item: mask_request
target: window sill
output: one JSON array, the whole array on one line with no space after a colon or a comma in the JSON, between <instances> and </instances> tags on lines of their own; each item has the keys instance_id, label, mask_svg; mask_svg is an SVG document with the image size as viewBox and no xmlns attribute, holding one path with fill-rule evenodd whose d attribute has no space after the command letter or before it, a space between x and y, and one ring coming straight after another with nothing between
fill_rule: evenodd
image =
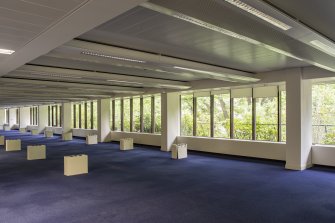
<instances>
[{"instance_id":1,"label":"window sill","mask_svg":"<svg viewBox=\"0 0 335 223\"><path fill-rule=\"evenodd\" d=\"M234 139L221 138L213 137L208 137L192 136L179 136L177 137L191 138L200 139L213 140L228 141L245 142L254 143L258 143L275 144L281 144L286 145L286 142L277 142L267 141L251 140Z\"/></svg>"}]
</instances>

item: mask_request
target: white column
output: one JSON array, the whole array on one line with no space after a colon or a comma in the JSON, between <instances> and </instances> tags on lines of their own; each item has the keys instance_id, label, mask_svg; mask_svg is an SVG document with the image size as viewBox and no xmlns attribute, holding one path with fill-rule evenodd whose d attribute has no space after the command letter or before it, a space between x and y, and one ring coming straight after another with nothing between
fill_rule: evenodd
<instances>
[{"instance_id":1,"label":"white column","mask_svg":"<svg viewBox=\"0 0 335 223\"><path fill-rule=\"evenodd\" d=\"M48 124L48 106L46 105L42 105L44 106L39 106L38 109L38 129L39 133L40 133L44 132L45 128Z\"/></svg>"},{"instance_id":2,"label":"white column","mask_svg":"<svg viewBox=\"0 0 335 223\"><path fill-rule=\"evenodd\" d=\"M0 109L0 129L2 129L2 128L5 123L5 109Z\"/></svg>"},{"instance_id":3,"label":"white column","mask_svg":"<svg viewBox=\"0 0 335 223\"><path fill-rule=\"evenodd\" d=\"M20 120L19 126L20 124L20 128L26 128L29 124L30 126L30 108L28 107L22 107L20 108L19 109L20 118L19 122Z\"/></svg>"},{"instance_id":4,"label":"white column","mask_svg":"<svg viewBox=\"0 0 335 223\"><path fill-rule=\"evenodd\" d=\"M97 103L98 121L98 138L99 142L106 142L110 141L110 126L109 122L110 116L110 99L99 99Z\"/></svg>"},{"instance_id":5,"label":"white column","mask_svg":"<svg viewBox=\"0 0 335 223\"><path fill-rule=\"evenodd\" d=\"M61 125L64 133L70 132L72 128L72 124L71 109L72 104L70 103L63 103L62 106L62 119L61 117L62 122Z\"/></svg>"},{"instance_id":6,"label":"white column","mask_svg":"<svg viewBox=\"0 0 335 223\"><path fill-rule=\"evenodd\" d=\"M287 169L298 170L303 170L312 166L311 157L312 135L312 85L311 80L302 80L302 73L300 69L293 69L287 76L286 88L287 100L287 136L286 167Z\"/></svg>"},{"instance_id":7,"label":"white column","mask_svg":"<svg viewBox=\"0 0 335 223\"><path fill-rule=\"evenodd\" d=\"M170 151L172 144L176 143L177 136L181 135L180 134L180 110L179 93L162 93L161 96L161 108L162 116L161 123L162 121L161 142L161 150L164 151Z\"/></svg>"},{"instance_id":8,"label":"white column","mask_svg":"<svg viewBox=\"0 0 335 223\"><path fill-rule=\"evenodd\" d=\"M10 128L12 128L17 122L16 112L16 108L12 109L9 109L9 123L8 123Z\"/></svg>"}]
</instances>

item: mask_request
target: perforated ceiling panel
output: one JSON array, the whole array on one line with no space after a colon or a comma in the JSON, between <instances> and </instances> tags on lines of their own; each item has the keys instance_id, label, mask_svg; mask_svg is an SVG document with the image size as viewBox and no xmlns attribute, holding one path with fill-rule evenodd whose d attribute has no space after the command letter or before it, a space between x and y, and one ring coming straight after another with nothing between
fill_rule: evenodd
<instances>
[{"instance_id":1,"label":"perforated ceiling panel","mask_svg":"<svg viewBox=\"0 0 335 223\"><path fill-rule=\"evenodd\" d=\"M236 39L228 36L193 24L143 7L138 7L114 19L79 37L81 39L142 50L216 65L236 69L252 72L258 72L282 69L284 68L308 66L309 64L286 56L263 47L251 44L242 40ZM335 68L332 57L324 53L310 47L284 34L266 22L262 21L222 0L210 0L206 1L198 0L169 1L161 0L153 0L151 2L165 8L170 9L237 33L256 40L273 47L309 60L320 62L328 66Z\"/></svg>"},{"instance_id":2,"label":"perforated ceiling panel","mask_svg":"<svg viewBox=\"0 0 335 223\"><path fill-rule=\"evenodd\" d=\"M88 0L59 0L55 1L51 0L0 0L0 48L6 49L17 50L24 45L37 36L45 30L84 3Z\"/></svg>"}]
</instances>

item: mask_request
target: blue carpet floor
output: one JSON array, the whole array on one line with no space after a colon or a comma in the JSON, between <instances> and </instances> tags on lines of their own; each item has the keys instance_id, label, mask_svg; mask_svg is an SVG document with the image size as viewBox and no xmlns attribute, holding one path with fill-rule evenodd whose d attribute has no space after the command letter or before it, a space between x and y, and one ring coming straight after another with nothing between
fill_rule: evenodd
<instances>
[{"instance_id":1,"label":"blue carpet floor","mask_svg":"<svg viewBox=\"0 0 335 223\"><path fill-rule=\"evenodd\" d=\"M0 223L82 223L119 222L172 223L249 222L276 222L309 223L335 222L335 170L331 168L315 167L302 172L285 170L283 162L270 161L195 153L190 153L188 159L171 161L169 153L159 151L157 148L139 147L131 151L119 151L119 145L114 142L88 146L80 138L70 142L62 142L58 136L46 140L43 136L33 136L15 131L7 132L0 131L0 135L4 135L8 138L21 138L23 150L18 152L5 152L3 146L0 146ZM89 174L70 177L63 176L63 156L82 153L89 154ZM26 146L32 144L47 144L47 160L26 161Z\"/></svg>"}]
</instances>

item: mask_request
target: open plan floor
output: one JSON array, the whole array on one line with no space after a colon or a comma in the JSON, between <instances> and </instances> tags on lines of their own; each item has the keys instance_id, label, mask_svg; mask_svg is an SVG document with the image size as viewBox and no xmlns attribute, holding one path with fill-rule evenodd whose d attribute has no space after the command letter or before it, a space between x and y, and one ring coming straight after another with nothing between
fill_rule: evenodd
<instances>
[{"instance_id":1,"label":"open plan floor","mask_svg":"<svg viewBox=\"0 0 335 223\"><path fill-rule=\"evenodd\" d=\"M68 142L62 141L58 135L48 139L41 135L33 136L16 131L0 132L8 139L22 139L22 151L7 152L0 146L0 222L10 223L15 222L35 223L84 222L179 222L183 223L190 222L293 222L335 222L335 205L333 201L335 194L335 169L317 166L301 172L284 170L284 162L193 152L189 152L188 159L176 160L170 159L170 153L164 152L155 147L136 145L134 150L126 151L119 151L119 143L106 143L88 146L81 137ZM64 176L64 155L87 154L89 158L89 173L70 177ZM47 159L28 161L26 157L26 146L44 143L47 147Z\"/></svg>"}]
</instances>

